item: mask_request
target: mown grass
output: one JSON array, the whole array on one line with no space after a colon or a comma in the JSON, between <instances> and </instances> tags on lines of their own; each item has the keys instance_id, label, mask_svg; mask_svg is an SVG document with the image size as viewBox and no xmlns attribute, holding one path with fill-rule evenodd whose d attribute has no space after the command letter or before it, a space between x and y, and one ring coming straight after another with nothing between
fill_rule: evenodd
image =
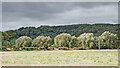
<instances>
[{"instance_id":1,"label":"mown grass","mask_svg":"<svg viewBox=\"0 0 120 68\"><path fill-rule=\"evenodd\" d=\"M67 65L71 66L73 65L77 66L80 65L78 66L85 65L104 65L117 66L118 64L118 52L116 51L13 51L9 52L2 52L2 64L5 65Z\"/></svg>"}]
</instances>

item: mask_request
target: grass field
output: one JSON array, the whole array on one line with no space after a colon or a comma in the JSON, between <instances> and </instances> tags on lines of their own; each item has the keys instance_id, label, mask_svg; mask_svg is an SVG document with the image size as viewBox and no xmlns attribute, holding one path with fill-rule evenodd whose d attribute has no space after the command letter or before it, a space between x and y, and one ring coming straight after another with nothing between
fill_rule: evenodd
<instances>
[{"instance_id":1,"label":"grass field","mask_svg":"<svg viewBox=\"0 0 120 68\"><path fill-rule=\"evenodd\" d=\"M2 64L5 65L31 65L29 66L34 65L39 65L37 66L42 65L42 66L45 65L52 65L52 66L56 65L60 66L58 65L73 66L98 66L102 65L117 66L118 64L118 51L116 50L112 51L114 50L105 51L107 50L102 51L104 50L100 51L96 50L97 51L86 51L82 50L74 51L64 51L60 50L62 51L13 51L5 52L1 52L2 56Z\"/></svg>"}]
</instances>

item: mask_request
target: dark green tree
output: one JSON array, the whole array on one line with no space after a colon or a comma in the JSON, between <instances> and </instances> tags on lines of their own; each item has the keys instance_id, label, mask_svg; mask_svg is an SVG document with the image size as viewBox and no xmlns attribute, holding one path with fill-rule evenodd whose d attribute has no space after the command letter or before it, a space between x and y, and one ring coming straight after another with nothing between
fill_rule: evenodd
<instances>
[{"instance_id":1,"label":"dark green tree","mask_svg":"<svg viewBox=\"0 0 120 68\"><path fill-rule=\"evenodd\" d=\"M2 36L3 40L5 40L9 42L9 46L11 47L11 43L12 37L13 39L16 35L16 32L12 30L9 30L7 31L3 33L2 32Z\"/></svg>"}]
</instances>

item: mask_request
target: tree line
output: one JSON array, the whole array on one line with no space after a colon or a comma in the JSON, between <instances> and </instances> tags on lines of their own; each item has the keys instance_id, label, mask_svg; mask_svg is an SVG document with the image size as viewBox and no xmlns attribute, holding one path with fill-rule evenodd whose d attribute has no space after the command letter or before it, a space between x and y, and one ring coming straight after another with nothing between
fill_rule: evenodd
<instances>
[{"instance_id":1,"label":"tree line","mask_svg":"<svg viewBox=\"0 0 120 68\"><path fill-rule=\"evenodd\" d=\"M77 37L81 34L86 32L90 33L94 33L94 36L99 36L105 31L109 31L113 33L118 34L118 25L120 24L74 24L76 25L71 25L55 26L46 26L48 25L44 26L42 26L35 28L37 27L22 27L18 29L13 30L9 30L2 32L2 45L5 45L12 40L11 45L15 44L14 43L14 40L22 36L27 36L33 39L40 35L43 36L49 36L53 39L52 40L51 44L54 44L54 38L59 34L64 33L68 33L73 36L73 35Z\"/></svg>"},{"instance_id":2,"label":"tree line","mask_svg":"<svg viewBox=\"0 0 120 68\"><path fill-rule=\"evenodd\" d=\"M62 34L60 33L65 33L69 34L74 38L76 38L73 40L76 40L77 37L77 41L79 40L78 37L83 34L87 32L88 33L93 33L94 35L94 39L99 39L98 37L102 35L102 33L106 31L110 31L112 33L117 34L119 39L116 41L119 41L120 43L120 37L118 33L119 27L118 29L119 24L74 24L76 25L71 25L55 26L42 26L35 28L37 27L22 27L18 29L13 30L9 30L2 32L1 30L0 32L2 39L2 43L1 43L3 47L4 49L4 47L8 47L12 48L15 44L16 46L16 44L15 40L22 36L26 36L31 38L32 40L39 36L49 37L51 38L50 45L54 45L55 43L54 39L55 39L56 36ZM95 46L96 43L95 42L95 41L89 44L93 44L94 43L94 47L98 48L98 46ZM102 45L102 47L100 48L106 48L104 47L103 46L103 44L99 44ZM96 40L97 44L98 42Z\"/></svg>"},{"instance_id":3,"label":"tree line","mask_svg":"<svg viewBox=\"0 0 120 68\"><path fill-rule=\"evenodd\" d=\"M54 38L54 44L52 45L50 44L52 40L53 39L49 37L51 36L39 36L32 40L30 37L26 36L22 36L15 40L15 44L16 43L12 48L16 48L20 49L21 47L21 49L28 48L33 48L31 49L36 48L42 48L47 50L51 47L56 48L64 48L62 49L66 48L70 49L71 47L71 49L77 47L79 47L81 49L115 49L119 48L118 42L118 38L117 34L112 33L108 31L103 32L100 36L94 36L94 34L92 33L84 33L78 36L78 37L70 35L71 34L66 33L62 33L58 35Z\"/></svg>"}]
</instances>

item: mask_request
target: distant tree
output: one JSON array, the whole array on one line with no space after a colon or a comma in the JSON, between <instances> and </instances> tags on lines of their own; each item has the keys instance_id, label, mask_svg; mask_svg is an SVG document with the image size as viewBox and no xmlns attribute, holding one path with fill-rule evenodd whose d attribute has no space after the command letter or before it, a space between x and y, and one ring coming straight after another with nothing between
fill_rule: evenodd
<instances>
[{"instance_id":1,"label":"distant tree","mask_svg":"<svg viewBox=\"0 0 120 68\"><path fill-rule=\"evenodd\" d=\"M108 31L106 31L103 33L102 34L100 37L101 43L101 47L104 48L113 48L116 44L118 39L117 34L114 34Z\"/></svg>"},{"instance_id":2,"label":"distant tree","mask_svg":"<svg viewBox=\"0 0 120 68\"><path fill-rule=\"evenodd\" d=\"M10 41L12 46L16 44L15 41L17 39L13 39Z\"/></svg>"},{"instance_id":3,"label":"distant tree","mask_svg":"<svg viewBox=\"0 0 120 68\"><path fill-rule=\"evenodd\" d=\"M48 45L49 46L52 39L49 37L39 36L33 40L32 45L34 47L43 47L47 49L48 49Z\"/></svg>"},{"instance_id":4,"label":"distant tree","mask_svg":"<svg viewBox=\"0 0 120 68\"><path fill-rule=\"evenodd\" d=\"M78 45L85 49L86 48L92 48L94 44L94 37L93 33L85 33L81 34L77 39L78 39Z\"/></svg>"},{"instance_id":5,"label":"distant tree","mask_svg":"<svg viewBox=\"0 0 120 68\"><path fill-rule=\"evenodd\" d=\"M30 47L31 45L32 39L30 37L24 36L19 37L16 41L16 47Z\"/></svg>"},{"instance_id":6,"label":"distant tree","mask_svg":"<svg viewBox=\"0 0 120 68\"><path fill-rule=\"evenodd\" d=\"M33 39L40 35L43 36L50 36L52 39L52 43L50 44L54 44L54 40L55 36L56 36L61 33L68 33L72 35L73 36L74 34L77 38L80 34L87 32L90 33L94 33L95 36L100 36L104 30L105 32L106 28L107 30L116 34L118 33L118 24L112 25L114 24L91 24L93 25L89 24L79 24L75 25L70 25L56 26L44 26L44 25L37 28L33 27L23 27L15 30L15 31L17 34L18 35L13 37L17 38L23 36L28 36L32 38Z\"/></svg>"},{"instance_id":7,"label":"distant tree","mask_svg":"<svg viewBox=\"0 0 120 68\"><path fill-rule=\"evenodd\" d=\"M102 44L101 36L97 37L94 37L94 44L93 48L95 48L96 50L96 48L100 49Z\"/></svg>"},{"instance_id":8,"label":"distant tree","mask_svg":"<svg viewBox=\"0 0 120 68\"><path fill-rule=\"evenodd\" d=\"M2 34L2 39L8 41L9 43L10 48L11 46L11 42L12 38L16 36L16 32L12 30L9 30L3 33Z\"/></svg>"},{"instance_id":9,"label":"distant tree","mask_svg":"<svg viewBox=\"0 0 120 68\"><path fill-rule=\"evenodd\" d=\"M72 46L72 39L71 35L66 33L64 33L57 35L54 39L54 44L58 47L66 47L71 48ZM74 38L73 37L73 39L74 39Z\"/></svg>"},{"instance_id":10,"label":"distant tree","mask_svg":"<svg viewBox=\"0 0 120 68\"><path fill-rule=\"evenodd\" d=\"M74 36L72 36L72 44L71 42L72 47L74 47L78 46L78 41L76 37Z\"/></svg>"},{"instance_id":11,"label":"distant tree","mask_svg":"<svg viewBox=\"0 0 120 68\"><path fill-rule=\"evenodd\" d=\"M4 40L2 42L2 46L9 47L8 44L9 46L9 42Z\"/></svg>"},{"instance_id":12,"label":"distant tree","mask_svg":"<svg viewBox=\"0 0 120 68\"><path fill-rule=\"evenodd\" d=\"M5 33L3 31L1 37L3 42L4 39L5 41L7 37Z\"/></svg>"}]
</instances>

